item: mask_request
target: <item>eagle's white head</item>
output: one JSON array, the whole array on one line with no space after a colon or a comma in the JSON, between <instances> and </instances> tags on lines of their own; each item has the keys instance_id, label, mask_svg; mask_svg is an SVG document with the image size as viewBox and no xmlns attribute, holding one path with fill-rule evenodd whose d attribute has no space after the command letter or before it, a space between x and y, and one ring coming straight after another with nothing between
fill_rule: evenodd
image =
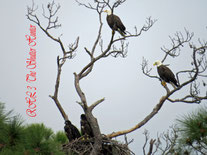
<instances>
[{"instance_id":1,"label":"eagle's white head","mask_svg":"<svg viewBox=\"0 0 207 155\"><path fill-rule=\"evenodd\" d=\"M110 10L105 10L103 11L107 13L107 15L111 15L112 13L112 11Z\"/></svg>"},{"instance_id":2,"label":"eagle's white head","mask_svg":"<svg viewBox=\"0 0 207 155\"><path fill-rule=\"evenodd\" d=\"M158 67L163 64L162 63L162 62L158 60L156 61L155 61L153 65Z\"/></svg>"}]
</instances>

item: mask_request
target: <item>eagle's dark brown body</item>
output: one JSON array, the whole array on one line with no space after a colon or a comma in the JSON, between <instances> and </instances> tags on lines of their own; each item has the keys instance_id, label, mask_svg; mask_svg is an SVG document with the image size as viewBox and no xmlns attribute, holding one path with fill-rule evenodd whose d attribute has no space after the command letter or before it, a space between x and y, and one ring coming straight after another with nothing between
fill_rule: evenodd
<instances>
[{"instance_id":1,"label":"eagle's dark brown body","mask_svg":"<svg viewBox=\"0 0 207 155\"><path fill-rule=\"evenodd\" d=\"M64 129L67 136L70 142L80 137L81 137L79 130L68 120L66 120L65 123Z\"/></svg>"},{"instance_id":2,"label":"eagle's dark brown body","mask_svg":"<svg viewBox=\"0 0 207 155\"><path fill-rule=\"evenodd\" d=\"M94 137L94 135L90 125L85 115L86 114L82 114L81 116L81 120L80 125L81 123L81 129L82 135L85 135L90 137Z\"/></svg>"},{"instance_id":3,"label":"eagle's dark brown body","mask_svg":"<svg viewBox=\"0 0 207 155\"><path fill-rule=\"evenodd\" d=\"M121 20L119 17L113 14L109 15L107 15L107 22L111 29L115 31L119 31L121 33L126 34L125 29L126 31L126 29Z\"/></svg>"},{"instance_id":4,"label":"eagle's dark brown body","mask_svg":"<svg viewBox=\"0 0 207 155\"><path fill-rule=\"evenodd\" d=\"M166 82L170 83L171 82L176 86L178 87L178 83L176 79L174 74L173 73L168 67L164 65L161 65L157 67L158 75L159 73L160 78Z\"/></svg>"}]
</instances>

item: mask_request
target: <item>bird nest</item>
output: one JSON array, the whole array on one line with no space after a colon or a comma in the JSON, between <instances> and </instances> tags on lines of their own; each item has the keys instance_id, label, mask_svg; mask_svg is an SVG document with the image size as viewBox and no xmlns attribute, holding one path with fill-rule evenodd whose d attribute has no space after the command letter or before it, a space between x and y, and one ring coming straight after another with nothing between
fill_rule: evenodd
<instances>
[{"instance_id":1,"label":"bird nest","mask_svg":"<svg viewBox=\"0 0 207 155\"><path fill-rule=\"evenodd\" d=\"M94 138L86 139L82 137L78 138L80 139L76 139L69 143L63 146L63 151L68 155L89 155L93 148L94 140ZM119 143L119 142L114 140L103 138L102 141L102 147L101 154L99 155L130 155L134 154L133 152L129 150L128 145L126 144Z\"/></svg>"}]
</instances>

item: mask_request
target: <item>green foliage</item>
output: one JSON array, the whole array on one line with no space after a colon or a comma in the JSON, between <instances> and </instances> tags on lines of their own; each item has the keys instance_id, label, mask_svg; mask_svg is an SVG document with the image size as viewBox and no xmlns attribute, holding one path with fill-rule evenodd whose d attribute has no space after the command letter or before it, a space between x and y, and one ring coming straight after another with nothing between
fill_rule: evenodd
<instances>
[{"instance_id":1,"label":"green foliage","mask_svg":"<svg viewBox=\"0 0 207 155\"><path fill-rule=\"evenodd\" d=\"M187 144L191 144L194 142L198 143L199 142L205 140L206 140L207 136L207 111L206 106L200 108L195 112L193 112L187 115L183 116L183 118L178 120L180 129L181 130L182 136L185 140Z\"/></svg>"},{"instance_id":2,"label":"green foliage","mask_svg":"<svg viewBox=\"0 0 207 155\"><path fill-rule=\"evenodd\" d=\"M197 153L206 154L207 152L207 107L205 106L203 106L196 110L196 111L184 116L180 119L176 120L178 121L179 131L180 136L179 137L179 146L181 146L192 153Z\"/></svg>"},{"instance_id":3,"label":"green foliage","mask_svg":"<svg viewBox=\"0 0 207 155\"><path fill-rule=\"evenodd\" d=\"M22 142L23 141L24 133L24 127L22 125L23 122L20 116L15 116L11 118L10 119L6 125L5 123L5 129L4 127L3 134L4 134L6 138L4 140L3 138L3 143L8 147L12 147L17 145L17 144Z\"/></svg>"},{"instance_id":4,"label":"green foliage","mask_svg":"<svg viewBox=\"0 0 207 155\"><path fill-rule=\"evenodd\" d=\"M23 122L20 116L19 115L11 117L13 116L11 116L13 112L13 111L6 112L5 109L4 103L0 103L0 140L0 151L4 149L5 150L12 150L10 149L16 150L21 149L23 148L22 144L24 135L24 128L22 125Z\"/></svg>"},{"instance_id":5,"label":"green foliage","mask_svg":"<svg viewBox=\"0 0 207 155\"><path fill-rule=\"evenodd\" d=\"M19 150L15 150L10 148L4 148L1 152L0 150L0 154L3 155L21 155L25 152Z\"/></svg>"},{"instance_id":6,"label":"green foliage","mask_svg":"<svg viewBox=\"0 0 207 155\"><path fill-rule=\"evenodd\" d=\"M0 102L0 125L3 123L7 122L9 119L9 117L13 111L12 110L8 112L5 112L5 107L4 103Z\"/></svg>"},{"instance_id":7,"label":"green foliage","mask_svg":"<svg viewBox=\"0 0 207 155\"><path fill-rule=\"evenodd\" d=\"M59 132L56 134L53 133L52 129L48 128L43 124L32 124L25 126L23 126L23 122L20 116L19 115L15 116L11 116L12 112L14 111L5 112L5 107L3 103L0 103L0 154L6 155L10 155L12 154L16 155L29 154L39 154L49 155L53 154L57 155L61 155L65 154L61 151L62 149L62 144L66 142L67 142L67 138L64 132Z\"/></svg>"},{"instance_id":8,"label":"green foliage","mask_svg":"<svg viewBox=\"0 0 207 155\"><path fill-rule=\"evenodd\" d=\"M35 148L38 147L40 147L40 145L48 141L53 133L53 131L51 129L47 128L42 124L30 124L32 125L28 125L25 129L26 137L26 141L29 143L27 144Z\"/></svg>"},{"instance_id":9,"label":"green foliage","mask_svg":"<svg viewBox=\"0 0 207 155\"><path fill-rule=\"evenodd\" d=\"M157 155L158 154L169 155L199 155L201 154L206 155L207 153L207 108L206 106L202 106L195 111L183 116L183 117L179 118L174 125L170 127L170 130L159 135L158 136L153 146L156 147L152 150L155 151ZM145 136L148 141L148 134L145 134Z\"/></svg>"},{"instance_id":10,"label":"green foliage","mask_svg":"<svg viewBox=\"0 0 207 155\"><path fill-rule=\"evenodd\" d=\"M59 144L64 144L68 143L68 139L65 133L66 132L60 131L59 131L54 135L53 136L54 141L61 143Z\"/></svg>"},{"instance_id":11,"label":"green foliage","mask_svg":"<svg viewBox=\"0 0 207 155\"><path fill-rule=\"evenodd\" d=\"M32 125L28 125L25 130L26 136L26 145L27 143L26 149L32 150L36 152L37 153L47 154L56 153L61 153L61 152L57 150L60 150L61 148L61 143L57 141L56 141L52 138L54 134L53 135L53 131L49 128L45 127L44 124L30 124Z\"/></svg>"},{"instance_id":12,"label":"green foliage","mask_svg":"<svg viewBox=\"0 0 207 155\"><path fill-rule=\"evenodd\" d=\"M7 112L6 114L5 109L4 103L1 103L0 101L0 132L1 130L0 135L0 144L4 145L2 144L5 143L6 133L5 135L6 129L6 124L9 120L9 117L12 112L12 111ZM1 145L0 147L1 149Z\"/></svg>"}]
</instances>

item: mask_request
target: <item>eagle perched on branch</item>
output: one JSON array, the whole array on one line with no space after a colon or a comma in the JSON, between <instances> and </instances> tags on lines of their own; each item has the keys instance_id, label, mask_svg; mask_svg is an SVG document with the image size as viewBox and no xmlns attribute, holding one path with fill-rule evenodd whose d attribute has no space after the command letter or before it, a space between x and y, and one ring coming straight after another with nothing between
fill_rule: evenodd
<instances>
[{"instance_id":1,"label":"eagle perched on branch","mask_svg":"<svg viewBox=\"0 0 207 155\"><path fill-rule=\"evenodd\" d=\"M160 77L163 81L171 84L174 88L178 87L178 83L173 72L166 66L162 64L162 62L158 60L159 61L157 61L152 65L157 66L157 71ZM166 84L162 82L163 86L167 85Z\"/></svg>"},{"instance_id":2,"label":"eagle perched on branch","mask_svg":"<svg viewBox=\"0 0 207 155\"><path fill-rule=\"evenodd\" d=\"M113 14L111 10L104 10L106 11L103 11L107 13L107 17L106 19L108 24L113 31L118 31L124 38L126 33L125 31L126 29L124 25L119 17Z\"/></svg>"}]
</instances>

